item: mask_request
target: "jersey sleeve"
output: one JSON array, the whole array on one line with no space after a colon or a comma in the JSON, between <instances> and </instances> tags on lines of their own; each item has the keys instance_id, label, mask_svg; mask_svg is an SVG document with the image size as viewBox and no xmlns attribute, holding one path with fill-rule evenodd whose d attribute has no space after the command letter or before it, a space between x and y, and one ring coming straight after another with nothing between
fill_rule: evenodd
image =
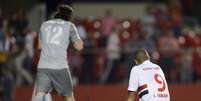
<instances>
[{"instance_id":1,"label":"jersey sleeve","mask_svg":"<svg viewBox=\"0 0 201 101\"><path fill-rule=\"evenodd\" d=\"M129 80L128 91L137 91L139 83L139 76L137 71L134 66L133 69L131 71Z\"/></svg>"},{"instance_id":2,"label":"jersey sleeve","mask_svg":"<svg viewBox=\"0 0 201 101\"><path fill-rule=\"evenodd\" d=\"M75 25L73 24L71 24L70 29L70 39L73 43L79 40L81 40L80 35L79 37L78 31Z\"/></svg>"},{"instance_id":3,"label":"jersey sleeve","mask_svg":"<svg viewBox=\"0 0 201 101\"><path fill-rule=\"evenodd\" d=\"M38 34L38 38L39 46L41 47L43 36L42 35L44 28L44 23L42 23L40 27L40 32Z\"/></svg>"}]
</instances>

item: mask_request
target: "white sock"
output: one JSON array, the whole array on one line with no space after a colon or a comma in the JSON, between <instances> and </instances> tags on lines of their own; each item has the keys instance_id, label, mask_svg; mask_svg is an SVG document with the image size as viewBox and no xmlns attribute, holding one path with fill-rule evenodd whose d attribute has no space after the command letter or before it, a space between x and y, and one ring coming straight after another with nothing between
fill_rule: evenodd
<instances>
[{"instance_id":1,"label":"white sock","mask_svg":"<svg viewBox=\"0 0 201 101\"><path fill-rule=\"evenodd\" d=\"M52 101L52 99L51 94L47 93L44 98L44 101Z\"/></svg>"},{"instance_id":2,"label":"white sock","mask_svg":"<svg viewBox=\"0 0 201 101\"><path fill-rule=\"evenodd\" d=\"M33 101L44 101L44 97L42 96L35 96L33 99Z\"/></svg>"}]
</instances>

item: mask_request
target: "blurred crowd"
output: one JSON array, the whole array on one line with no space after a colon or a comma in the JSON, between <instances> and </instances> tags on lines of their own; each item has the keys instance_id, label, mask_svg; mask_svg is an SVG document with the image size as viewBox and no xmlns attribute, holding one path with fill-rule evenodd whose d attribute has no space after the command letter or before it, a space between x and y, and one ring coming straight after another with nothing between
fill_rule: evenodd
<instances>
[{"instance_id":1,"label":"blurred crowd","mask_svg":"<svg viewBox=\"0 0 201 101\"><path fill-rule=\"evenodd\" d=\"M68 59L73 78L74 84L98 84L121 83L127 83L130 70L134 64L133 55L134 51L139 48L144 48L149 52L153 61L161 66L169 83L199 83L201 79L201 32L199 29L199 24L191 22L197 19L186 18L182 15L180 6L163 6L151 5L146 8L145 14L142 18L130 17L123 19L118 18L113 16L112 9L106 9L103 17L94 18L92 17L88 17L84 18L74 17L73 20L78 30L81 37L84 41L84 50L81 52L77 52L70 48L68 50ZM40 47L38 39L38 33L29 28L29 22L24 11L21 8L18 12L9 18L4 18L0 12L0 88L0 95L11 96L9 91L13 90L15 85L26 85L33 84L40 52ZM10 97L6 97L3 99L7 99Z\"/></svg>"},{"instance_id":2,"label":"blurred crowd","mask_svg":"<svg viewBox=\"0 0 201 101\"><path fill-rule=\"evenodd\" d=\"M130 17L124 19L120 19L113 16L111 9L106 9L103 17L93 18L94 17L80 18L76 18L72 21L77 25L80 35L85 42L85 47L83 52L79 54L70 51L69 59L73 74L76 76L76 80L80 83L126 83L130 70L134 64L133 55L134 51L139 48L143 48L147 50L151 54L152 60L160 65L164 71L167 79L169 83L199 83L201 79L201 32L195 18L188 18L182 15L181 11L181 7L177 5L165 6L153 5L149 5L145 10L145 14L142 18Z\"/></svg>"}]
</instances>

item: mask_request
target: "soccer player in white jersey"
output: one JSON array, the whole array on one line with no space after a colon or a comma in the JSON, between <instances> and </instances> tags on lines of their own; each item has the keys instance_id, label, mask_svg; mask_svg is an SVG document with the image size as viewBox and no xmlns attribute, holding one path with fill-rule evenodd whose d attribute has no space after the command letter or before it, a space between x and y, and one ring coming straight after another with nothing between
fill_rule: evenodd
<instances>
[{"instance_id":1,"label":"soccer player in white jersey","mask_svg":"<svg viewBox=\"0 0 201 101\"><path fill-rule=\"evenodd\" d=\"M83 48L83 42L80 38L77 30L74 24L70 22L71 15L73 11L71 7L67 5L60 5L56 14L54 18L54 19L49 20L44 22L41 26L40 40L41 46L41 53L38 68L36 80L36 93L34 99L34 101L44 101L44 97L46 93L51 92L53 88L54 89L58 92L59 95L64 97L65 101L75 101L73 94L73 87L71 77L67 60L67 49L70 42L72 42L75 49L80 50L84 49Z\"/></svg>"},{"instance_id":2,"label":"soccer player in white jersey","mask_svg":"<svg viewBox=\"0 0 201 101\"><path fill-rule=\"evenodd\" d=\"M164 74L162 70L159 66L155 64L150 61L150 58L146 50L140 49L136 51L134 55L136 66L133 67L131 71L130 76L128 88L128 97L127 101L135 101L135 99L139 98L139 101L170 101L170 97L168 87Z\"/></svg>"}]
</instances>

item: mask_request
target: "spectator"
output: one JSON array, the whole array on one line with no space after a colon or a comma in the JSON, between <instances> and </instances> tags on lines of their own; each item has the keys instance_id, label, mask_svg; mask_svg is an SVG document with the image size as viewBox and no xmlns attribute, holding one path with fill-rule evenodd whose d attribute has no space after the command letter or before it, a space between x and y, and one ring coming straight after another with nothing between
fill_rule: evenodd
<instances>
[{"instance_id":1,"label":"spectator","mask_svg":"<svg viewBox=\"0 0 201 101\"><path fill-rule=\"evenodd\" d=\"M37 38L37 33L35 32L29 31L25 37L25 47L26 55L23 61L23 67L30 73L28 74L32 74L31 75L35 73L33 72L34 68L33 69L34 65L33 61L34 55L34 49L35 51L34 46L35 38Z\"/></svg>"},{"instance_id":2,"label":"spectator","mask_svg":"<svg viewBox=\"0 0 201 101\"><path fill-rule=\"evenodd\" d=\"M111 33L113 29L114 29L117 24L117 20L115 18L114 16L113 18L112 11L111 9L106 9L105 12L105 14L101 21L101 36L103 39L104 41L105 39L104 45L105 47L107 40L107 39Z\"/></svg>"},{"instance_id":3,"label":"spectator","mask_svg":"<svg viewBox=\"0 0 201 101\"><path fill-rule=\"evenodd\" d=\"M0 84L2 84L3 91L2 94L2 101L13 101L14 100L13 97L14 88L15 84L13 74L12 74L10 69L8 67L4 67L3 71L2 69L2 74L0 78L0 82L2 82Z\"/></svg>"},{"instance_id":4,"label":"spectator","mask_svg":"<svg viewBox=\"0 0 201 101\"><path fill-rule=\"evenodd\" d=\"M1 14L1 8L0 11L0 51L4 51L4 40L5 42L4 37L5 39L3 28L4 28L3 24L4 20Z\"/></svg>"},{"instance_id":5,"label":"spectator","mask_svg":"<svg viewBox=\"0 0 201 101\"><path fill-rule=\"evenodd\" d=\"M141 22L142 20L143 27L142 25L143 31L144 31L150 34L146 37L152 37L155 32L154 33L155 29L155 25L156 21L154 15L152 14L153 10L153 8L154 7L150 6L148 7L147 7L145 12L147 13L143 16L145 17L142 17Z\"/></svg>"},{"instance_id":6,"label":"spectator","mask_svg":"<svg viewBox=\"0 0 201 101\"><path fill-rule=\"evenodd\" d=\"M8 33L9 35L7 37L6 47L10 52L11 50L11 55L14 57L12 58L14 62L13 63L15 67L16 75L16 84L19 85L26 83L31 84L33 83L33 79L32 76L28 70L27 72L27 67L23 67L27 64L24 64L28 61L25 61L28 54L25 47L27 46L24 44L30 44L25 42L27 41L26 39L28 22L25 16L23 11L20 10L14 17L10 22L10 26L8 28L9 32ZM29 63L31 62L30 60ZM29 41L31 41L30 39Z\"/></svg>"},{"instance_id":7,"label":"spectator","mask_svg":"<svg viewBox=\"0 0 201 101\"><path fill-rule=\"evenodd\" d=\"M160 64L162 68L165 72L165 74L167 78L170 82L175 82L178 80L174 80L177 78L176 69L177 71L176 66L175 57L180 48L176 38L175 39L174 33L170 31L166 31L160 38L158 42L158 47L160 55Z\"/></svg>"},{"instance_id":8,"label":"spectator","mask_svg":"<svg viewBox=\"0 0 201 101\"><path fill-rule=\"evenodd\" d=\"M149 52L153 52L155 48L155 46L153 40L149 37L149 33L147 32L142 32L138 35L135 36L137 37L133 40L130 40L129 43L129 47L133 53L136 49L142 48L145 49Z\"/></svg>"},{"instance_id":9,"label":"spectator","mask_svg":"<svg viewBox=\"0 0 201 101\"><path fill-rule=\"evenodd\" d=\"M86 33L87 35L86 30L83 25L82 25L80 20L78 19L80 18L76 19L75 20L75 24L78 30L79 34L83 41L84 40L85 40L87 36Z\"/></svg>"},{"instance_id":10,"label":"spectator","mask_svg":"<svg viewBox=\"0 0 201 101\"><path fill-rule=\"evenodd\" d=\"M83 60L81 54L79 54L73 51L74 50L69 50L68 52L68 56L69 60L68 58L69 62L70 60L69 64L71 68L70 68L72 72L73 85L74 84L80 83L79 82L79 77L80 79L82 77L81 73L82 75L82 70Z\"/></svg>"},{"instance_id":11,"label":"spectator","mask_svg":"<svg viewBox=\"0 0 201 101\"><path fill-rule=\"evenodd\" d=\"M195 71L195 81L200 82L201 82L201 61L200 63L201 57L201 48L197 48L197 50L196 48L193 54L193 67L195 68L194 73Z\"/></svg>"},{"instance_id":12,"label":"spectator","mask_svg":"<svg viewBox=\"0 0 201 101\"><path fill-rule=\"evenodd\" d=\"M88 36L84 43L85 43L84 46L84 50L82 55L83 57L83 70L82 68L83 73L81 78L80 79L80 83L83 83L88 84L92 82L92 72L94 64L94 53L95 55L94 51L95 45L94 40L92 34L88 34Z\"/></svg>"},{"instance_id":13,"label":"spectator","mask_svg":"<svg viewBox=\"0 0 201 101\"><path fill-rule=\"evenodd\" d=\"M181 7L179 3L175 3L175 4L169 6L169 13L171 24L172 22L171 28L173 32L174 32L176 37L177 37L181 36L182 32L181 31L182 20Z\"/></svg>"},{"instance_id":14,"label":"spectator","mask_svg":"<svg viewBox=\"0 0 201 101\"><path fill-rule=\"evenodd\" d=\"M188 50L183 50L181 54L182 54L181 63L180 74L182 84L183 83L191 83L193 79L193 75L192 60L192 50L190 49L186 49Z\"/></svg>"},{"instance_id":15,"label":"spectator","mask_svg":"<svg viewBox=\"0 0 201 101\"><path fill-rule=\"evenodd\" d=\"M153 41L150 36L150 33L145 31L141 33L139 37L137 45L138 43L139 47L140 48L146 49L148 52L152 53L150 52L153 52L155 49L155 45Z\"/></svg>"},{"instance_id":16,"label":"spectator","mask_svg":"<svg viewBox=\"0 0 201 101\"><path fill-rule=\"evenodd\" d=\"M92 71L92 76L93 80L92 83L100 83L101 77L102 76L104 75L105 64L106 58L106 52L103 51L105 50L97 50L95 55L94 58L96 61L94 61L94 63ZM100 51L102 52L97 52Z\"/></svg>"},{"instance_id":17,"label":"spectator","mask_svg":"<svg viewBox=\"0 0 201 101\"><path fill-rule=\"evenodd\" d=\"M3 29L4 28L0 27L0 51L4 51L4 42L5 40L4 41L5 37L4 34Z\"/></svg>"},{"instance_id":18,"label":"spectator","mask_svg":"<svg viewBox=\"0 0 201 101\"><path fill-rule=\"evenodd\" d=\"M11 20L10 25L10 26L14 28L15 32L13 32L17 35L25 36L24 35L24 33L25 35L28 27L28 21L25 14L26 14L24 10L22 9L20 9L13 17Z\"/></svg>"},{"instance_id":19,"label":"spectator","mask_svg":"<svg viewBox=\"0 0 201 101\"><path fill-rule=\"evenodd\" d=\"M106 51L107 53L107 63L106 68L103 74L102 73L102 78L101 78L103 83L107 81L108 79L109 81L110 82L115 79L115 71L120 58L120 50L121 52L120 44L119 33L120 33L118 28L115 28L113 32L111 33L113 34L110 34L108 39Z\"/></svg>"}]
</instances>

